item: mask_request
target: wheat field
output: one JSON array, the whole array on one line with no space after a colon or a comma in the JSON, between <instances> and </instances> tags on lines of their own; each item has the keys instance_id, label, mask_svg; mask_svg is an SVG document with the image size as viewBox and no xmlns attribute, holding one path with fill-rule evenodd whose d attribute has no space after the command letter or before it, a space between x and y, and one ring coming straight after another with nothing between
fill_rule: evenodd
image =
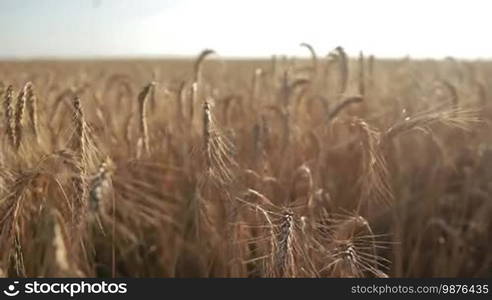
<instances>
[{"instance_id":1,"label":"wheat field","mask_svg":"<svg viewBox=\"0 0 492 300\"><path fill-rule=\"evenodd\" d=\"M310 45L305 44L307 59L278 56L262 60L233 60L207 49L194 59L88 61L0 61L0 277L484 277L492 276L492 140L490 134L492 63L486 61L387 59L370 56L348 57L341 46L328 53L317 53Z\"/></svg>"}]
</instances>

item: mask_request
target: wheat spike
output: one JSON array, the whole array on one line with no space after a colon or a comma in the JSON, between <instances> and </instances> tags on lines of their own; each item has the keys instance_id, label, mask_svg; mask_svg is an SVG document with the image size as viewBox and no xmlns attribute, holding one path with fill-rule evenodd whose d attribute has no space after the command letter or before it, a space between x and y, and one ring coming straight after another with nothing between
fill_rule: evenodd
<instances>
[{"instance_id":1,"label":"wheat spike","mask_svg":"<svg viewBox=\"0 0 492 300\"><path fill-rule=\"evenodd\" d=\"M5 117L5 121L6 133L11 146L15 148L16 141L15 130L13 126L14 116L14 111L12 102L13 100L13 86L9 85L5 93L4 103Z\"/></svg>"},{"instance_id":2,"label":"wheat spike","mask_svg":"<svg viewBox=\"0 0 492 300\"><path fill-rule=\"evenodd\" d=\"M31 92L32 84L29 82L25 84L23 88L19 93L17 101L17 105L15 119L15 137L16 135L15 143L15 147L17 150L20 146L22 140L23 132L23 124L24 114L26 103L27 94Z\"/></svg>"},{"instance_id":3,"label":"wheat spike","mask_svg":"<svg viewBox=\"0 0 492 300\"><path fill-rule=\"evenodd\" d=\"M155 83L151 82L144 87L138 96L139 108L139 115L141 139L146 155L150 154L149 138L148 134L147 115L146 104L151 91L155 87Z\"/></svg>"}]
</instances>

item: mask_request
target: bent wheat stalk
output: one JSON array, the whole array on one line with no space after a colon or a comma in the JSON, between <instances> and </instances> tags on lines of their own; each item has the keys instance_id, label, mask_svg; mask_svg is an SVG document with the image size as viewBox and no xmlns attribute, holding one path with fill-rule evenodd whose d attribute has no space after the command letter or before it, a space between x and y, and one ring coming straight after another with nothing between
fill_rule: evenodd
<instances>
[{"instance_id":1,"label":"bent wheat stalk","mask_svg":"<svg viewBox=\"0 0 492 300\"><path fill-rule=\"evenodd\" d=\"M365 94L365 77L364 60L364 56L362 51L360 51L359 56L359 61L358 59L359 65L359 72L358 89L359 95L364 96Z\"/></svg>"},{"instance_id":2,"label":"bent wheat stalk","mask_svg":"<svg viewBox=\"0 0 492 300\"><path fill-rule=\"evenodd\" d=\"M327 123L330 124L333 119L344 109L350 105L355 103L359 103L363 101L363 98L360 96L353 96L345 99L336 106L332 110L327 117Z\"/></svg>"},{"instance_id":3,"label":"bent wheat stalk","mask_svg":"<svg viewBox=\"0 0 492 300\"><path fill-rule=\"evenodd\" d=\"M201 79L202 69L203 62L207 56L208 56L215 53L215 51L211 49L206 49L202 51L195 62L194 67L194 79L193 77L194 82L198 83L199 84L201 83Z\"/></svg>"},{"instance_id":4,"label":"bent wheat stalk","mask_svg":"<svg viewBox=\"0 0 492 300\"><path fill-rule=\"evenodd\" d=\"M300 46L303 47L307 48L311 55L312 64L313 74L315 74L317 73L317 69L318 63L317 55L314 49L310 44L306 43L301 43Z\"/></svg>"}]
</instances>

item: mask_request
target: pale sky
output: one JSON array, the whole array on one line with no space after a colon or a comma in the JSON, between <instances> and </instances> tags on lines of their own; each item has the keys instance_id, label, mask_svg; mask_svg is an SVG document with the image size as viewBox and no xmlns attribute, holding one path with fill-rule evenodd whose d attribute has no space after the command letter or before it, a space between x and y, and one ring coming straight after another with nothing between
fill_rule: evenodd
<instances>
[{"instance_id":1,"label":"pale sky","mask_svg":"<svg viewBox=\"0 0 492 300\"><path fill-rule=\"evenodd\" d=\"M241 1L225 0L9 0L0 0L0 58L75 57L130 56L197 55L203 48L212 48L222 56L269 56L273 54L307 55L307 50L298 46L303 41L314 46L320 56L325 55L339 44L350 54L355 56L360 50L381 57L399 57L404 56L441 58L447 56L470 58L492 58L492 1L486 0L340 0L336 1L326 0L247 0Z\"/></svg>"}]
</instances>

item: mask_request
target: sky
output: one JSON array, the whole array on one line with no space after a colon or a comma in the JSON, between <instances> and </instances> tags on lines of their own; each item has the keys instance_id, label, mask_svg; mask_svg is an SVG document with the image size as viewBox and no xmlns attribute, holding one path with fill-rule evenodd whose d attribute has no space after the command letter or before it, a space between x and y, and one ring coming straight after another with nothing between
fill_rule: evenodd
<instances>
[{"instance_id":1,"label":"sky","mask_svg":"<svg viewBox=\"0 0 492 300\"><path fill-rule=\"evenodd\" d=\"M391 57L442 58L448 56L473 59L482 58L492 58L492 20L490 16L492 1L486 0L326 0L201 0L0 0L0 59L59 58L125 57L194 56L207 47L213 49L221 56L246 57L281 55L303 56L309 53L298 44L305 42L311 44L320 55L325 55L338 45L343 46L349 55L355 55L360 51L380 57Z\"/></svg>"}]
</instances>

